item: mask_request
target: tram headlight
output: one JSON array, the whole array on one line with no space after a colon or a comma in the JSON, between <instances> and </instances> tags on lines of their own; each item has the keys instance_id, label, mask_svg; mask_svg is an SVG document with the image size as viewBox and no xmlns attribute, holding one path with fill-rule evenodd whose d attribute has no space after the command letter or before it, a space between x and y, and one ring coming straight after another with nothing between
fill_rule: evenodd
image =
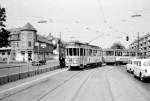
<instances>
[{"instance_id":1,"label":"tram headlight","mask_svg":"<svg viewBox=\"0 0 150 101\"><path fill-rule=\"evenodd\" d=\"M72 62L76 64L78 62L75 60Z\"/></svg>"},{"instance_id":2,"label":"tram headlight","mask_svg":"<svg viewBox=\"0 0 150 101\"><path fill-rule=\"evenodd\" d=\"M79 63L77 62L79 61L75 59L73 62L75 64Z\"/></svg>"},{"instance_id":3,"label":"tram headlight","mask_svg":"<svg viewBox=\"0 0 150 101\"><path fill-rule=\"evenodd\" d=\"M68 65L69 61L68 60L65 61Z\"/></svg>"}]
</instances>

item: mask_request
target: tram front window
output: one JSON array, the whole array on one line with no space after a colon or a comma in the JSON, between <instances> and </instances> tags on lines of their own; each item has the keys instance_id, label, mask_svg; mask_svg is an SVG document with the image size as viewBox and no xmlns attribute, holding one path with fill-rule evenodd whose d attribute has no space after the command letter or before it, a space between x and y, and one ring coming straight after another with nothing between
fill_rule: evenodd
<instances>
[{"instance_id":1,"label":"tram front window","mask_svg":"<svg viewBox=\"0 0 150 101\"><path fill-rule=\"evenodd\" d=\"M66 55L73 56L79 56L79 48L68 48L67 51L68 54Z\"/></svg>"},{"instance_id":2,"label":"tram front window","mask_svg":"<svg viewBox=\"0 0 150 101\"><path fill-rule=\"evenodd\" d=\"M69 55L72 56L73 54L72 48L69 48Z\"/></svg>"},{"instance_id":3,"label":"tram front window","mask_svg":"<svg viewBox=\"0 0 150 101\"><path fill-rule=\"evenodd\" d=\"M75 56L79 56L79 48L73 48L73 55Z\"/></svg>"},{"instance_id":4,"label":"tram front window","mask_svg":"<svg viewBox=\"0 0 150 101\"><path fill-rule=\"evenodd\" d=\"M80 56L83 56L83 48L80 48Z\"/></svg>"},{"instance_id":5,"label":"tram front window","mask_svg":"<svg viewBox=\"0 0 150 101\"><path fill-rule=\"evenodd\" d=\"M114 55L114 51L106 51L106 56L113 56Z\"/></svg>"}]
</instances>

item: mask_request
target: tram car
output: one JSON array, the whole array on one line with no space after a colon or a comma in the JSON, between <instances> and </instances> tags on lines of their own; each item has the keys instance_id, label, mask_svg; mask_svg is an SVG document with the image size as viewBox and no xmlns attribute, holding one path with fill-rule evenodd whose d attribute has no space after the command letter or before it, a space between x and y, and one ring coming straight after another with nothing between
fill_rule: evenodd
<instances>
[{"instance_id":1,"label":"tram car","mask_svg":"<svg viewBox=\"0 0 150 101\"><path fill-rule=\"evenodd\" d=\"M107 65L111 64L109 65L114 65L114 64L118 65L121 64L119 65L127 64L130 59L135 58L136 54L136 51L135 50L123 49L103 49L103 59L104 63L106 63Z\"/></svg>"},{"instance_id":2,"label":"tram car","mask_svg":"<svg viewBox=\"0 0 150 101\"><path fill-rule=\"evenodd\" d=\"M91 66L95 67L97 66L101 66L102 64L102 51L101 47L96 46L87 44L88 43L74 42L70 42L66 47L66 58L65 60L66 66L70 68L71 69L81 69Z\"/></svg>"}]
</instances>

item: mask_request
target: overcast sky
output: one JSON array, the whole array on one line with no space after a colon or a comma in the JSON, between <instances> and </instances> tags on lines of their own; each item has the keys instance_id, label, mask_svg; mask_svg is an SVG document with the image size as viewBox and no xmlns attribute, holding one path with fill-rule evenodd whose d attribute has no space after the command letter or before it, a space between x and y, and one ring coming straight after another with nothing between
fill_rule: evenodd
<instances>
[{"instance_id":1,"label":"overcast sky","mask_svg":"<svg viewBox=\"0 0 150 101\"><path fill-rule=\"evenodd\" d=\"M61 31L62 40L79 40L83 42L90 42L94 45L98 45L104 48L108 48L115 42L120 42L126 46L130 45L128 44L137 38L137 33L139 32L141 36L145 34L150 31L150 0L0 0L1 6L6 8L7 20L7 28L13 28L20 27L24 26L27 22L31 23L38 31L38 34L44 35L48 35L50 33L58 38ZM130 17L135 14L140 14L143 16L135 18ZM36 22L46 19L47 23L38 23ZM128 33L130 40L128 43L125 38Z\"/></svg>"}]
</instances>

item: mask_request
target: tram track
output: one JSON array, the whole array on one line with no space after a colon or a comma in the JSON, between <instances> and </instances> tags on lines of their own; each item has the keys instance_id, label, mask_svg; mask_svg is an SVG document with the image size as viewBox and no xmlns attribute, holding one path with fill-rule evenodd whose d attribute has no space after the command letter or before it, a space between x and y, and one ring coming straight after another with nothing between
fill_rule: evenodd
<instances>
[{"instance_id":1,"label":"tram track","mask_svg":"<svg viewBox=\"0 0 150 101\"><path fill-rule=\"evenodd\" d=\"M40 101L49 94L56 90L58 88L62 86L71 80L82 72L83 71L80 71L74 74L70 77L62 82L52 89L51 89L43 94L39 97L38 98L36 101Z\"/></svg>"},{"instance_id":2,"label":"tram track","mask_svg":"<svg viewBox=\"0 0 150 101\"><path fill-rule=\"evenodd\" d=\"M115 68L110 68L110 69L105 71L104 74L105 75L104 78L106 82L108 89L110 93L111 99L111 101L115 101L111 87L110 82L108 78L108 73Z\"/></svg>"},{"instance_id":3,"label":"tram track","mask_svg":"<svg viewBox=\"0 0 150 101\"><path fill-rule=\"evenodd\" d=\"M83 87L85 84L86 86L86 84L90 78L94 71L95 70L91 71L89 72L91 73L88 73L84 80L83 80L81 84L77 90L74 95L71 99L70 101L76 101L76 99L79 93Z\"/></svg>"},{"instance_id":4,"label":"tram track","mask_svg":"<svg viewBox=\"0 0 150 101\"><path fill-rule=\"evenodd\" d=\"M79 93L80 95L80 91L85 87L83 86L87 86L86 85L90 79L93 75L93 73L96 71L91 71L81 84L74 95L70 101L79 101L77 100ZM110 83L108 79L107 73L114 68L109 68L109 71L108 69L103 71L104 73L104 78L106 82L106 84L109 86L107 86L110 93L111 99L111 101L115 101L112 93ZM100 72L98 71L97 71L96 72ZM98 73L94 73L96 74Z\"/></svg>"}]
</instances>

